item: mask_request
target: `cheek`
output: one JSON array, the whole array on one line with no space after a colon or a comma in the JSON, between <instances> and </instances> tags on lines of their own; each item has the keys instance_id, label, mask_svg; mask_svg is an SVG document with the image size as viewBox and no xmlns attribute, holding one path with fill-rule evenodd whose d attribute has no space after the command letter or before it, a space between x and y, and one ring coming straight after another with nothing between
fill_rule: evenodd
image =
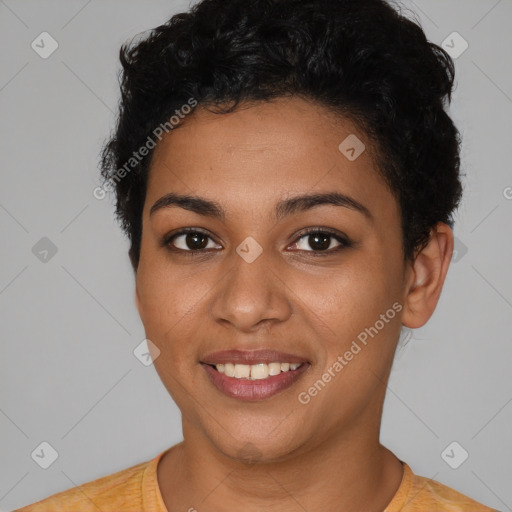
<instances>
[{"instance_id":1,"label":"cheek","mask_svg":"<svg viewBox=\"0 0 512 512\"><path fill-rule=\"evenodd\" d=\"M176 274L159 271L156 265L143 265L137 278L137 284L140 294L143 313L142 317L146 335L158 348L159 352L158 356L154 361L154 366L162 382L172 398L183 411L188 410L191 395L194 389L190 387L193 380L194 367L190 364L197 359L197 347L191 342L198 330L196 307L201 295L200 287L189 285L176 278Z\"/></svg>"},{"instance_id":2,"label":"cheek","mask_svg":"<svg viewBox=\"0 0 512 512\"><path fill-rule=\"evenodd\" d=\"M382 383L391 364L400 328L399 304L396 298L391 271L385 272L383 267L378 265L371 266L362 262L343 272L337 271L337 277L333 276L326 284L308 295L307 300L310 322L314 323L317 336L318 352L324 352L315 373L310 379L309 388L301 390L315 413L305 419L311 422L310 428L315 428L313 417L322 417L326 419L325 428L334 428L342 421L350 421L376 396L383 392Z\"/></svg>"},{"instance_id":3,"label":"cheek","mask_svg":"<svg viewBox=\"0 0 512 512\"><path fill-rule=\"evenodd\" d=\"M400 330L400 266L395 263L401 259L384 258L381 251L360 253L332 272L326 280L311 282L310 291L304 298L309 318L314 325L318 340L318 350L323 353L315 378L332 382L328 384L330 391L317 401L318 406L325 400L340 399L345 404L340 413L355 413L355 409L369 398L384 379L392 360L396 343Z\"/></svg>"},{"instance_id":4,"label":"cheek","mask_svg":"<svg viewBox=\"0 0 512 512\"><path fill-rule=\"evenodd\" d=\"M312 317L317 319L317 325L324 324L334 338L342 342L353 336L379 319L379 315L385 313L400 296L397 284L398 275L395 269L386 265L384 260L359 253L349 260L346 265L340 266L320 279L312 277L310 283L301 283L301 288L304 292L301 297Z\"/></svg>"},{"instance_id":5,"label":"cheek","mask_svg":"<svg viewBox=\"0 0 512 512\"><path fill-rule=\"evenodd\" d=\"M172 266L160 255L148 251L142 256L137 276L137 287L142 307L144 324L159 335L170 330L183 327L183 319L193 313L194 309L208 289L208 283L200 279L195 279L193 274L176 266Z\"/></svg>"},{"instance_id":6,"label":"cheek","mask_svg":"<svg viewBox=\"0 0 512 512\"><path fill-rule=\"evenodd\" d=\"M154 264L143 262L139 269L137 277L137 287L140 299L141 315L146 335L160 350L160 355L154 367L168 367L177 368L180 361L188 360L189 357L195 357L193 344L189 342L194 336L198 329L197 309L201 303L201 299L209 290L208 284L203 281L190 279L183 280L178 273L170 272Z\"/></svg>"}]
</instances>

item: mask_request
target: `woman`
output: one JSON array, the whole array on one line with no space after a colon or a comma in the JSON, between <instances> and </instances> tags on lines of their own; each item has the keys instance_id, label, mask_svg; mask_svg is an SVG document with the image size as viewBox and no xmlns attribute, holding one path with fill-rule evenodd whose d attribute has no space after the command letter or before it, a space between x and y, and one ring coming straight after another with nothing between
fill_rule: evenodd
<instances>
[{"instance_id":1,"label":"woman","mask_svg":"<svg viewBox=\"0 0 512 512\"><path fill-rule=\"evenodd\" d=\"M452 214L460 201L459 134L444 109L452 90L455 67L444 50L427 41L420 27L395 11L385 0L203 0L186 13L177 15L134 46L122 48L122 99L116 132L103 150L104 189L116 190L117 215L131 243L129 253L136 279L136 301L157 373L182 412L183 441L146 462L50 497L20 511L66 510L83 511L259 510L268 505L280 511L487 511L491 509L442 484L413 474L409 466L378 442L386 386L402 326L418 329L428 321L437 306L453 251Z\"/></svg>"}]
</instances>

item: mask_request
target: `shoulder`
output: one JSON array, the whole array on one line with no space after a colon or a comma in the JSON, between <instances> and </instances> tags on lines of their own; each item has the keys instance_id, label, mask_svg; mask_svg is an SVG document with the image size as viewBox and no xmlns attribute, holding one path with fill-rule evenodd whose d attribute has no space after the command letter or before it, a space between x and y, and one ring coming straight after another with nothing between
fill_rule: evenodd
<instances>
[{"instance_id":1,"label":"shoulder","mask_svg":"<svg viewBox=\"0 0 512 512\"><path fill-rule=\"evenodd\" d=\"M156 477L156 468L158 461L164 452L161 452L157 457L122 470L55 494L35 503L25 506L12 512L68 512L72 510L76 512L97 512L101 510L105 512L124 510L122 512L141 512L148 503L152 503L154 496L159 494Z\"/></svg>"},{"instance_id":2,"label":"shoulder","mask_svg":"<svg viewBox=\"0 0 512 512\"><path fill-rule=\"evenodd\" d=\"M384 512L421 512L428 510L443 512L497 512L496 510L488 507L457 491L435 480L424 477L414 474L409 466L404 461L404 474L402 482L394 498Z\"/></svg>"}]
</instances>

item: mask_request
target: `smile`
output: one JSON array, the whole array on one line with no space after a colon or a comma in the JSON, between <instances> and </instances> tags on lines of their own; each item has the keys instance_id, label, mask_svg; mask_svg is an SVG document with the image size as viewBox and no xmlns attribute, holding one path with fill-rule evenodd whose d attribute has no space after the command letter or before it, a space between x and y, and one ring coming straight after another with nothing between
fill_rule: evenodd
<instances>
[{"instance_id":1,"label":"smile","mask_svg":"<svg viewBox=\"0 0 512 512\"><path fill-rule=\"evenodd\" d=\"M229 377L240 378L254 380L266 379L270 376L275 376L285 372L297 370L302 365L298 363L287 363L273 362L268 364L262 363L250 365L232 363L220 364L214 365L217 371Z\"/></svg>"},{"instance_id":2,"label":"smile","mask_svg":"<svg viewBox=\"0 0 512 512\"><path fill-rule=\"evenodd\" d=\"M228 363L214 365L203 363L201 365L205 371L210 381L217 390L229 397L246 401L256 401L268 399L293 386L303 375L311 365L307 362L301 363L260 363L251 365Z\"/></svg>"}]
</instances>

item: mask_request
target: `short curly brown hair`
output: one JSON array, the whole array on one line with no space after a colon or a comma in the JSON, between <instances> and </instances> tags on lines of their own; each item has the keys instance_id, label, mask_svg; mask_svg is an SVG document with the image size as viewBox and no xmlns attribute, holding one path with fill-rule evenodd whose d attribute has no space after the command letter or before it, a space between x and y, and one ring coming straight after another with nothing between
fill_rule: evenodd
<instances>
[{"instance_id":1,"label":"short curly brown hair","mask_svg":"<svg viewBox=\"0 0 512 512\"><path fill-rule=\"evenodd\" d=\"M101 172L104 183L116 193L116 215L131 243L129 254L134 270L138 267L142 230L142 214L152 150L119 178L120 171L154 131L193 97L196 103L221 114L232 111L243 101L263 101L290 95L302 95L356 122L377 145L379 157L378 167L400 205L403 235L404 258L410 259L428 241L431 228L439 221L453 226L452 214L461 199L460 164L460 136L446 110L450 101L454 80L454 65L449 55L440 47L428 41L420 26L384 0L202 0L185 13L177 14L135 44L121 46L121 98L116 129L101 152Z\"/></svg>"}]
</instances>

